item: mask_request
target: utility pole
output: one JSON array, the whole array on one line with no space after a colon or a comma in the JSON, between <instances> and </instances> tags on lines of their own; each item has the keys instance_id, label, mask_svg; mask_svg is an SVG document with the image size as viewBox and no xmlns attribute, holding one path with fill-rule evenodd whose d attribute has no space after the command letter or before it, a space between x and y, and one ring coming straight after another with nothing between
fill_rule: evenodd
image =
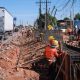
<instances>
[{"instance_id":1,"label":"utility pole","mask_svg":"<svg viewBox=\"0 0 80 80\"><path fill-rule=\"evenodd\" d=\"M43 2L42 0L38 1L40 2L36 2L39 3L39 7L40 5L39 10L39 17L41 17L42 9L41 11L42 5L40 4L46 4L46 8L45 19L45 31L47 28L47 23L48 23L47 19L48 7L48 3L52 3L47 0ZM40 26L41 27L41 19L39 23L40 23L39 27Z\"/></svg>"},{"instance_id":2,"label":"utility pole","mask_svg":"<svg viewBox=\"0 0 80 80\"><path fill-rule=\"evenodd\" d=\"M17 18L15 16L13 20L14 25L14 29L16 26L16 22Z\"/></svg>"},{"instance_id":3,"label":"utility pole","mask_svg":"<svg viewBox=\"0 0 80 80\"><path fill-rule=\"evenodd\" d=\"M47 0L46 1L46 9L45 20L45 31L47 27Z\"/></svg>"},{"instance_id":4,"label":"utility pole","mask_svg":"<svg viewBox=\"0 0 80 80\"><path fill-rule=\"evenodd\" d=\"M72 13L70 9L70 28L74 27L73 26L73 22L72 19L73 21L72 17Z\"/></svg>"},{"instance_id":5,"label":"utility pole","mask_svg":"<svg viewBox=\"0 0 80 80\"><path fill-rule=\"evenodd\" d=\"M39 24L38 28L41 29L42 23L41 22L41 18L42 8L41 10L42 4L42 0L38 0L40 1L36 3L40 4L39 5Z\"/></svg>"},{"instance_id":6,"label":"utility pole","mask_svg":"<svg viewBox=\"0 0 80 80\"><path fill-rule=\"evenodd\" d=\"M51 16L54 10L55 10L55 6L54 5L51 12Z\"/></svg>"},{"instance_id":7,"label":"utility pole","mask_svg":"<svg viewBox=\"0 0 80 80\"><path fill-rule=\"evenodd\" d=\"M38 0L40 1L35 3L39 4L39 17L41 15L42 11L41 7L42 9L42 2L43 4L42 0Z\"/></svg>"},{"instance_id":8,"label":"utility pole","mask_svg":"<svg viewBox=\"0 0 80 80\"><path fill-rule=\"evenodd\" d=\"M73 5L73 31L74 29L74 3Z\"/></svg>"},{"instance_id":9,"label":"utility pole","mask_svg":"<svg viewBox=\"0 0 80 80\"><path fill-rule=\"evenodd\" d=\"M73 5L72 9L73 17L73 22L72 31L74 31L74 5L75 7L74 3L75 5L75 0L73 0Z\"/></svg>"},{"instance_id":10,"label":"utility pole","mask_svg":"<svg viewBox=\"0 0 80 80\"><path fill-rule=\"evenodd\" d=\"M41 6L41 0L40 1L40 5L39 12L41 17L41 11L42 13L41 8L42 4Z\"/></svg>"},{"instance_id":11,"label":"utility pole","mask_svg":"<svg viewBox=\"0 0 80 80\"><path fill-rule=\"evenodd\" d=\"M46 9L45 20L45 30L47 29L48 23L48 19L47 21L48 17L47 19L48 7L48 3L52 3L47 1L49 0L46 0L45 4L46 2Z\"/></svg>"}]
</instances>

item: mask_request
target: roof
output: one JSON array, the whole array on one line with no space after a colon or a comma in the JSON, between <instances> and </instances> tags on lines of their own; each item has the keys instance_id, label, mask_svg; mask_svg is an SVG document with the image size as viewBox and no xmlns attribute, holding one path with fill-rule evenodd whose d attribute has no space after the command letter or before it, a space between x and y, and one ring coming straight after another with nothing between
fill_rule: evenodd
<instances>
[{"instance_id":1,"label":"roof","mask_svg":"<svg viewBox=\"0 0 80 80\"><path fill-rule=\"evenodd\" d=\"M11 13L4 7L0 7L2 9L4 9L13 17Z\"/></svg>"},{"instance_id":2,"label":"roof","mask_svg":"<svg viewBox=\"0 0 80 80\"><path fill-rule=\"evenodd\" d=\"M59 20L56 22L66 22L63 20Z\"/></svg>"}]
</instances>

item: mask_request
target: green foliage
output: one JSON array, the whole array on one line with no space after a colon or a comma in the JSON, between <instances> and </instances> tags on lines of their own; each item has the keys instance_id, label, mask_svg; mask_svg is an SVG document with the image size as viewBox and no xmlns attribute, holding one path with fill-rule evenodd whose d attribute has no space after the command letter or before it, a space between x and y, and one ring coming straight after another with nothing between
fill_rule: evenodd
<instances>
[{"instance_id":1,"label":"green foliage","mask_svg":"<svg viewBox=\"0 0 80 80\"><path fill-rule=\"evenodd\" d=\"M50 23L49 24L53 26L57 24L57 22L56 24L57 20L56 17L54 17L49 14L48 15Z\"/></svg>"},{"instance_id":2,"label":"green foliage","mask_svg":"<svg viewBox=\"0 0 80 80\"><path fill-rule=\"evenodd\" d=\"M39 28L42 28L38 26L40 26L44 27L45 25L45 14L41 14L39 18L37 20L36 18L36 23ZM57 24L56 21L57 23L57 19L49 14L47 14L48 24L48 25L52 25L53 26Z\"/></svg>"},{"instance_id":3,"label":"green foliage","mask_svg":"<svg viewBox=\"0 0 80 80\"><path fill-rule=\"evenodd\" d=\"M75 19L80 20L80 13L77 13L74 18L75 20L77 20Z\"/></svg>"},{"instance_id":4,"label":"green foliage","mask_svg":"<svg viewBox=\"0 0 80 80\"><path fill-rule=\"evenodd\" d=\"M64 20L70 20L70 18L66 17L65 16Z\"/></svg>"}]
</instances>

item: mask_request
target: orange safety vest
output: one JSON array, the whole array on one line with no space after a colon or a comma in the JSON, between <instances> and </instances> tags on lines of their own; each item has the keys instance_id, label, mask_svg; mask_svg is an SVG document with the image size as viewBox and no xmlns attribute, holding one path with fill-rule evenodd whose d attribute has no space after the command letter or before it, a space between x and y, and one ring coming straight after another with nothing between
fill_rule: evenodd
<instances>
[{"instance_id":1,"label":"orange safety vest","mask_svg":"<svg viewBox=\"0 0 80 80\"><path fill-rule=\"evenodd\" d=\"M57 54L57 49L56 48L52 48L49 46L48 45L45 49L45 53L44 54L46 58L46 59L50 60L48 59L53 59L55 56L55 58L59 56L58 52Z\"/></svg>"}]
</instances>

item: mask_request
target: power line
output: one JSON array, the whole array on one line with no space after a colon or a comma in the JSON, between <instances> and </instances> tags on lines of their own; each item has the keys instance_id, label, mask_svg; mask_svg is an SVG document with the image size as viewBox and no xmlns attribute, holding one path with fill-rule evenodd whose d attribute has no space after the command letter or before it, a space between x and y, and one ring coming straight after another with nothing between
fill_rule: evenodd
<instances>
[{"instance_id":1,"label":"power line","mask_svg":"<svg viewBox=\"0 0 80 80\"><path fill-rule=\"evenodd\" d=\"M74 3L78 2L76 1L78 0L72 0L72 5L73 7Z\"/></svg>"},{"instance_id":2,"label":"power line","mask_svg":"<svg viewBox=\"0 0 80 80\"><path fill-rule=\"evenodd\" d=\"M55 8L55 6L53 6L53 8L51 12L51 16Z\"/></svg>"},{"instance_id":3,"label":"power line","mask_svg":"<svg viewBox=\"0 0 80 80\"><path fill-rule=\"evenodd\" d=\"M57 12L57 9L56 9L54 14L54 18Z\"/></svg>"},{"instance_id":4,"label":"power line","mask_svg":"<svg viewBox=\"0 0 80 80\"><path fill-rule=\"evenodd\" d=\"M40 1L35 3L39 4L39 13L40 15L42 11L41 7L42 9L42 4L46 4L46 10L49 2L50 3L52 2L45 0L47 1L38 0ZM48 12L48 11L47 10L47 12Z\"/></svg>"},{"instance_id":5,"label":"power line","mask_svg":"<svg viewBox=\"0 0 80 80\"><path fill-rule=\"evenodd\" d=\"M71 0L68 0L64 6L63 5L62 9L56 11L61 11L65 9Z\"/></svg>"},{"instance_id":6,"label":"power line","mask_svg":"<svg viewBox=\"0 0 80 80\"><path fill-rule=\"evenodd\" d=\"M74 5L77 0L68 0L64 6L61 8L63 9L57 10L59 12L63 10L65 10L65 9L68 5L71 1L70 7L69 5L67 12L70 11L70 19L71 17L71 9L73 12L72 11L74 17Z\"/></svg>"}]
</instances>

